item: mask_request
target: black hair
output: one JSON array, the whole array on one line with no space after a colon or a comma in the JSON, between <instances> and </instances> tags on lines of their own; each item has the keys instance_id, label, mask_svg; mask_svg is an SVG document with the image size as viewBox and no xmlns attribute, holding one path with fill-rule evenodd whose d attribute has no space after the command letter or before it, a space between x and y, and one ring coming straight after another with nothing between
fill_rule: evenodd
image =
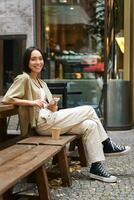
<instances>
[{"instance_id":1,"label":"black hair","mask_svg":"<svg viewBox=\"0 0 134 200\"><path fill-rule=\"evenodd\" d=\"M31 53L35 50L38 50L41 54L43 58L45 64L45 62L43 53L39 48L32 46L30 47L28 47L25 51L23 56L22 67L22 68L24 72L29 73L31 72L31 69L29 67L29 62L31 57Z\"/></svg>"}]
</instances>

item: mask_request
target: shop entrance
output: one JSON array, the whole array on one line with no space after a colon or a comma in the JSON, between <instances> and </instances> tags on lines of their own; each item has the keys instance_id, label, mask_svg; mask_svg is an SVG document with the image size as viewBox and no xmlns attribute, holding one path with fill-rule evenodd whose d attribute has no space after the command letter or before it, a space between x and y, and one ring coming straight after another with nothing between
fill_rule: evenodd
<instances>
[{"instance_id":1,"label":"shop entrance","mask_svg":"<svg viewBox=\"0 0 134 200\"><path fill-rule=\"evenodd\" d=\"M1 37L0 35L0 95L4 95L4 94L7 90L13 81L14 77L21 72L21 58L24 50L26 46L26 36L18 35L20 36L5 36Z\"/></svg>"}]
</instances>

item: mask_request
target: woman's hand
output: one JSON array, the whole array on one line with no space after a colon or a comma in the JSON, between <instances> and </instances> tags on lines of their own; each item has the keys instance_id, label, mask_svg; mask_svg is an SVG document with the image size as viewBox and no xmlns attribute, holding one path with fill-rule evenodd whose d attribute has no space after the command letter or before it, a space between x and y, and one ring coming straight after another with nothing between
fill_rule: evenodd
<instances>
[{"instance_id":1,"label":"woman's hand","mask_svg":"<svg viewBox=\"0 0 134 200\"><path fill-rule=\"evenodd\" d=\"M54 112L58 110L57 102L56 102L54 98L53 100L51 100L49 104L48 103L47 107L50 111Z\"/></svg>"},{"instance_id":2,"label":"woman's hand","mask_svg":"<svg viewBox=\"0 0 134 200\"><path fill-rule=\"evenodd\" d=\"M36 106L40 108L44 108L48 107L49 104L45 101L40 99L35 100L33 102L33 106Z\"/></svg>"},{"instance_id":3,"label":"woman's hand","mask_svg":"<svg viewBox=\"0 0 134 200\"><path fill-rule=\"evenodd\" d=\"M32 106L36 106L40 108L46 108L53 112L57 111L58 109L57 103L59 99L56 98L55 100L55 96L50 102L51 103L48 103L44 100L39 99L32 101Z\"/></svg>"}]
</instances>

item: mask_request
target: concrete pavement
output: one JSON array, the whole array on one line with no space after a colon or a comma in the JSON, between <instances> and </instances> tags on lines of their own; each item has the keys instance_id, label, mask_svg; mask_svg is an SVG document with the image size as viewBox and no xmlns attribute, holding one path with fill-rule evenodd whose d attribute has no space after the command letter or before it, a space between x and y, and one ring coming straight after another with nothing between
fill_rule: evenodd
<instances>
[{"instance_id":1,"label":"concrete pavement","mask_svg":"<svg viewBox=\"0 0 134 200\"><path fill-rule=\"evenodd\" d=\"M78 162L77 163L73 162L70 168L73 181L72 185L73 186L64 188L65 187L61 187L60 180L53 180L50 184L52 200L134 200L134 129L130 130L124 131L108 131L108 135L117 143L131 146L131 151L126 155L118 157L108 157L106 158L105 167L114 175L118 177L118 179L117 183L106 183L94 180L89 179L89 169L88 167L84 168L81 168ZM15 122L17 125L17 121L12 118L13 122L10 123L9 128L14 128ZM35 192L37 190L32 189L32 193L33 191Z\"/></svg>"},{"instance_id":2,"label":"concrete pavement","mask_svg":"<svg viewBox=\"0 0 134 200\"><path fill-rule=\"evenodd\" d=\"M131 145L131 151L126 155L118 157L107 157L106 160L105 165L108 170L114 175L118 177L118 179L117 183L106 183L94 180L89 179L89 168L80 168L77 166L78 170L77 168L73 173L72 171L73 182L72 186L67 188L59 187L51 189L52 199L55 200L134 200L134 130L129 130L127 131L112 131L114 132L109 131L108 133L111 138L115 141L121 144Z\"/></svg>"}]
</instances>

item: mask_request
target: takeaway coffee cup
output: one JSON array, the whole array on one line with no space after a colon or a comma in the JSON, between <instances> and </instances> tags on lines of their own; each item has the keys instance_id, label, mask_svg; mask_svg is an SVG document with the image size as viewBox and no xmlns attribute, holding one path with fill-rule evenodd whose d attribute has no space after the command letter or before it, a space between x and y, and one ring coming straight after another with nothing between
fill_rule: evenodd
<instances>
[{"instance_id":1,"label":"takeaway coffee cup","mask_svg":"<svg viewBox=\"0 0 134 200\"><path fill-rule=\"evenodd\" d=\"M61 128L52 127L54 128L51 129L52 135L52 139L57 140L61 137L60 136Z\"/></svg>"}]
</instances>

